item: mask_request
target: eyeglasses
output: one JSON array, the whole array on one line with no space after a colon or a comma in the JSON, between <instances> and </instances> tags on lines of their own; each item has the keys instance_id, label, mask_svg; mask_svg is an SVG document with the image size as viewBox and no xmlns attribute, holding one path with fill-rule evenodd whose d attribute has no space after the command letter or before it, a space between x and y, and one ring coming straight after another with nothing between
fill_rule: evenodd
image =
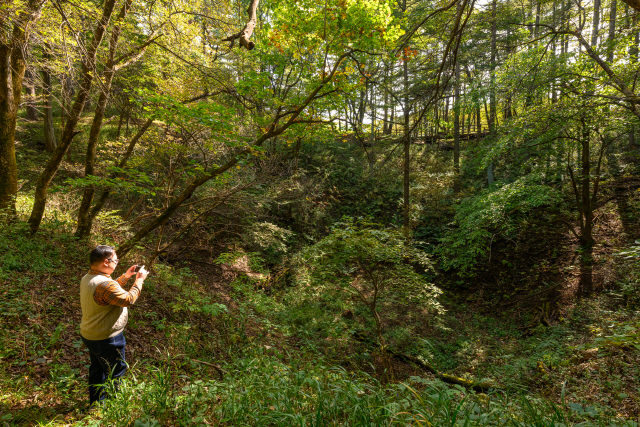
<instances>
[{"instance_id":1,"label":"eyeglasses","mask_svg":"<svg viewBox=\"0 0 640 427\"><path fill-rule=\"evenodd\" d=\"M107 259L107 261L113 262L113 263L117 265L119 261L120 260Z\"/></svg>"}]
</instances>

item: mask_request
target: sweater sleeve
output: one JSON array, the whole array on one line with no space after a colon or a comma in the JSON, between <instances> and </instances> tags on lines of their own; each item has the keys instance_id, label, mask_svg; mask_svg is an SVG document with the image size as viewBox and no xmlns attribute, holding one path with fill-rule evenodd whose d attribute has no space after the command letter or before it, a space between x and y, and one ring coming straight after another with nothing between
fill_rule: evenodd
<instances>
[{"instance_id":1,"label":"sweater sleeve","mask_svg":"<svg viewBox=\"0 0 640 427\"><path fill-rule=\"evenodd\" d=\"M125 291L122 286L128 281L124 275L116 281L105 281L96 287L93 295L94 301L100 306L111 305L122 307L127 307L133 305L139 296L142 288L142 280L140 279L136 280L129 291Z\"/></svg>"}]
</instances>

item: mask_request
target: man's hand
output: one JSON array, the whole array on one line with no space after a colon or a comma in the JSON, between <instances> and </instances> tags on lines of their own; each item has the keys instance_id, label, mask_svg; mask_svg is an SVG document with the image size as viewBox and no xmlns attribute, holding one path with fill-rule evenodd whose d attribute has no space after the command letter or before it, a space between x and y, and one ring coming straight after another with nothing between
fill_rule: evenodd
<instances>
[{"instance_id":1,"label":"man's hand","mask_svg":"<svg viewBox=\"0 0 640 427\"><path fill-rule=\"evenodd\" d=\"M147 276L149 273L143 266L139 271L136 276L136 280L140 279L145 280Z\"/></svg>"},{"instance_id":2,"label":"man's hand","mask_svg":"<svg viewBox=\"0 0 640 427\"><path fill-rule=\"evenodd\" d=\"M126 274L124 274L127 279L131 278L135 273L135 269L137 266L138 265L133 265L124 273Z\"/></svg>"}]
</instances>

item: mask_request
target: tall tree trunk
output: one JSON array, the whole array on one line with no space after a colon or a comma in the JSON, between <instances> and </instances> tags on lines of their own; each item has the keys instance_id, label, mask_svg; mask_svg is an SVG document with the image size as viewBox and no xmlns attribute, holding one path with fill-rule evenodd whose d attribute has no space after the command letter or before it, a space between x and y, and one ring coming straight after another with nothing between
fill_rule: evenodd
<instances>
[{"instance_id":1,"label":"tall tree trunk","mask_svg":"<svg viewBox=\"0 0 640 427\"><path fill-rule=\"evenodd\" d=\"M557 100L557 93L555 79L553 79L551 83L551 100L552 104L556 104ZM554 0L553 4L552 25L555 29L557 26L557 2L558 1ZM552 56L554 64L557 54L557 45L555 37L552 43Z\"/></svg>"},{"instance_id":2,"label":"tall tree trunk","mask_svg":"<svg viewBox=\"0 0 640 427\"><path fill-rule=\"evenodd\" d=\"M460 98L460 65L458 61L456 61L455 72L455 78L454 101L453 107L454 111L454 185L454 192L455 194L459 193L461 185L460 184L460 104L459 106Z\"/></svg>"},{"instance_id":3,"label":"tall tree trunk","mask_svg":"<svg viewBox=\"0 0 640 427\"><path fill-rule=\"evenodd\" d=\"M362 130L365 113L367 96L368 84L365 84L365 89L360 91L360 94L358 108L358 112L357 129L359 133Z\"/></svg>"},{"instance_id":4,"label":"tall tree trunk","mask_svg":"<svg viewBox=\"0 0 640 427\"><path fill-rule=\"evenodd\" d=\"M384 85L383 83L384 97L384 107L383 118L384 116L383 123L382 134L385 135L387 134L388 122L388 105L389 99L388 86L388 77L387 72L385 72Z\"/></svg>"},{"instance_id":5,"label":"tall tree trunk","mask_svg":"<svg viewBox=\"0 0 640 427\"><path fill-rule=\"evenodd\" d=\"M6 34L0 41L0 212L6 212L11 216L15 215L15 199L18 189L17 182L17 166L15 152L15 134L18 109L22 92L22 86L26 65L24 54L27 50L31 25L38 20L45 0L29 0L18 13L13 25L13 30L10 36ZM0 25L5 26L4 18L0 18Z\"/></svg>"},{"instance_id":6,"label":"tall tree trunk","mask_svg":"<svg viewBox=\"0 0 640 427\"><path fill-rule=\"evenodd\" d=\"M61 80L62 100L61 123L61 133L63 135L66 124L68 118L70 114L70 110L72 103L72 98L75 94L75 90L73 86L73 81L69 75L63 75ZM72 146L70 145L68 149L66 154L66 158L69 163L72 163Z\"/></svg>"},{"instance_id":7,"label":"tall tree trunk","mask_svg":"<svg viewBox=\"0 0 640 427\"><path fill-rule=\"evenodd\" d=\"M467 141L469 140L472 132L472 123L473 117L474 115L473 110L470 110L467 115L466 120L467 125L466 126L466 137ZM461 95L464 97L466 92Z\"/></svg>"},{"instance_id":8,"label":"tall tree trunk","mask_svg":"<svg viewBox=\"0 0 640 427\"><path fill-rule=\"evenodd\" d=\"M115 0L105 0L102 15L94 30L93 38L83 58L83 79L73 106L71 110L59 144L37 181L34 198L34 204L29 221L31 232L36 233L42 220L45 210L48 186L56 173L64 156L69 148L73 138L77 133L76 128L92 85L95 72L96 53L103 39L115 6Z\"/></svg>"},{"instance_id":9,"label":"tall tree trunk","mask_svg":"<svg viewBox=\"0 0 640 427\"><path fill-rule=\"evenodd\" d=\"M445 96L445 100L443 114L443 118L444 124L443 129L447 129L448 128L449 118L449 96Z\"/></svg>"},{"instance_id":10,"label":"tall tree trunk","mask_svg":"<svg viewBox=\"0 0 640 427\"><path fill-rule=\"evenodd\" d=\"M370 100L371 113L370 134L370 143L371 145L369 150L367 150L367 156L369 164L369 172L372 177L374 174L374 167L376 162L375 143L375 131L376 115L375 94L374 92L375 88L372 84Z\"/></svg>"},{"instance_id":11,"label":"tall tree trunk","mask_svg":"<svg viewBox=\"0 0 640 427\"><path fill-rule=\"evenodd\" d=\"M491 41L490 64L491 70L489 95L490 99L488 125L490 134L495 136L496 132L497 106L495 83L495 76L497 48L497 15L496 17L497 0L492 0L492 14ZM494 181L493 160L492 158L487 168L487 180L488 184L492 184Z\"/></svg>"},{"instance_id":12,"label":"tall tree trunk","mask_svg":"<svg viewBox=\"0 0 640 427\"><path fill-rule=\"evenodd\" d=\"M409 90L408 71L408 57L405 50L403 50L403 69L404 113L404 151L403 174L403 224L404 236L408 241L410 234L409 226L410 204L410 188L409 184L410 172L410 134L409 130L410 122ZM403 12L407 12L407 0L403 0Z\"/></svg>"},{"instance_id":13,"label":"tall tree trunk","mask_svg":"<svg viewBox=\"0 0 640 427\"><path fill-rule=\"evenodd\" d=\"M489 113L488 124L490 133L495 133L497 113L497 107L495 83L496 55L497 57L497 21L496 12L497 0L492 0L492 12L490 58L490 68L491 74L490 78L489 105Z\"/></svg>"},{"instance_id":14,"label":"tall tree trunk","mask_svg":"<svg viewBox=\"0 0 640 427\"><path fill-rule=\"evenodd\" d=\"M434 103L434 120L435 124L434 137L437 137L440 128L439 105L437 99Z\"/></svg>"},{"instance_id":15,"label":"tall tree trunk","mask_svg":"<svg viewBox=\"0 0 640 427\"><path fill-rule=\"evenodd\" d=\"M593 48L595 48L597 44L600 21L600 16L601 0L594 0L594 5L592 25L591 46Z\"/></svg>"},{"instance_id":16,"label":"tall tree trunk","mask_svg":"<svg viewBox=\"0 0 640 427\"><path fill-rule=\"evenodd\" d=\"M409 183L410 175L410 121L409 123L410 116L408 72L408 57L405 56L403 63L403 75L404 97L404 153L403 176L403 221L404 235L408 240L410 231L409 227L410 207L410 181ZM405 1L405 9L406 11L406 0Z\"/></svg>"},{"instance_id":17,"label":"tall tree trunk","mask_svg":"<svg viewBox=\"0 0 640 427\"><path fill-rule=\"evenodd\" d=\"M43 83L43 106L44 128L44 143L46 151L51 152L55 150L57 144L55 136L55 130L53 116L53 111L51 75L49 68L45 65L42 69ZM46 46L43 55L45 62L49 62L51 58L48 45Z\"/></svg>"},{"instance_id":18,"label":"tall tree trunk","mask_svg":"<svg viewBox=\"0 0 640 427\"><path fill-rule=\"evenodd\" d=\"M610 8L609 21L608 42L607 61L612 64L614 59L615 37L615 32L617 12L617 0L611 0Z\"/></svg>"},{"instance_id":19,"label":"tall tree trunk","mask_svg":"<svg viewBox=\"0 0 640 427\"><path fill-rule=\"evenodd\" d=\"M506 97L503 108L503 116L505 121L512 117L511 108L512 110L512 94L510 90ZM509 43L511 32L510 28L507 28L506 39L507 45L505 51L508 58L511 54L511 48L508 43Z\"/></svg>"},{"instance_id":20,"label":"tall tree trunk","mask_svg":"<svg viewBox=\"0 0 640 427\"><path fill-rule=\"evenodd\" d=\"M541 4L540 0L536 1L536 12L535 21L534 38L538 38L540 33L540 29L541 9Z\"/></svg>"},{"instance_id":21,"label":"tall tree trunk","mask_svg":"<svg viewBox=\"0 0 640 427\"><path fill-rule=\"evenodd\" d=\"M638 60L639 49L640 43L640 31L635 31L634 38L634 42L630 45L629 50L630 61L634 64L637 64ZM635 26L637 22L637 15L636 15L633 20L633 25Z\"/></svg>"},{"instance_id":22,"label":"tall tree trunk","mask_svg":"<svg viewBox=\"0 0 640 427\"><path fill-rule=\"evenodd\" d=\"M115 72L115 56L118 44L121 29L120 25L124 20L131 6L133 0L126 0L122 7L117 19L117 23L112 32L109 47L109 54L103 76L103 81L90 132L85 159L85 177L94 175L96 151L97 145L107 103L111 90L111 86ZM90 185L83 191L83 197L78 214L77 227L75 235L78 237L84 237L89 235L91 231L90 224L89 213L96 187Z\"/></svg>"},{"instance_id":23,"label":"tall tree trunk","mask_svg":"<svg viewBox=\"0 0 640 427\"><path fill-rule=\"evenodd\" d=\"M64 130L68 108L69 103L68 88L68 79L66 75L63 75L59 78L61 90L60 103L60 131L61 135Z\"/></svg>"},{"instance_id":24,"label":"tall tree trunk","mask_svg":"<svg viewBox=\"0 0 640 427\"><path fill-rule=\"evenodd\" d=\"M564 16L563 21L563 28L567 29L566 28L568 24L568 20L567 16L570 16L570 13L572 5L572 0L567 0L567 2L564 10L563 11ZM569 52L569 36L565 34L564 37L564 52L565 54Z\"/></svg>"},{"instance_id":25,"label":"tall tree trunk","mask_svg":"<svg viewBox=\"0 0 640 427\"><path fill-rule=\"evenodd\" d=\"M0 47L0 214L8 212L11 216L15 215L15 199L18 190L17 167L15 152L15 133L18 107L20 99L20 91L16 94L13 89L12 80L18 80L20 75L12 76L15 72L11 64L11 46L3 44Z\"/></svg>"},{"instance_id":26,"label":"tall tree trunk","mask_svg":"<svg viewBox=\"0 0 640 427\"><path fill-rule=\"evenodd\" d=\"M638 48L640 41L640 31L636 31L634 37L634 41L629 48L629 59L630 63L637 66L638 60ZM638 148L638 142L635 136L635 126L632 125L628 136L630 148L632 150ZM630 24L636 25L637 21L637 14L636 14ZM625 10L627 16L629 16L629 7L630 6L626 5Z\"/></svg>"},{"instance_id":27,"label":"tall tree trunk","mask_svg":"<svg viewBox=\"0 0 640 427\"><path fill-rule=\"evenodd\" d=\"M38 112L36 106L36 100L37 96L34 82L34 78L31 72L27 69L24 76L23 85L25 86L26 96L25 102L26 106L26 116L27 120L32 121L38 121Z\"/></svg>"}]
</instances>

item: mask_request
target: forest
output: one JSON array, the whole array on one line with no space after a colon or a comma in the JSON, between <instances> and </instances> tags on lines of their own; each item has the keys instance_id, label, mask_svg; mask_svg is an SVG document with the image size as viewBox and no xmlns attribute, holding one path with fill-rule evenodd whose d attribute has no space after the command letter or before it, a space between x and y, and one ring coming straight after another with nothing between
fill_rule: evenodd
<instances>
[{"instance_id":1,"label":"forest","mask_svg":"<svg viewBox=\"0 0 640 427\"><path fill-rule=\"evenodd\" d=\"M545 426L640 426L640 1L627 0L0 0L0 426L309 426ZM106 400L88 408L90 352L80 330L85 308L80 289L91 267L89 254L98 245L113 246L118 256L113 279L142 264L150 272L125 322L127 374L106 380Z\"/></svg>"}]
</instances>

